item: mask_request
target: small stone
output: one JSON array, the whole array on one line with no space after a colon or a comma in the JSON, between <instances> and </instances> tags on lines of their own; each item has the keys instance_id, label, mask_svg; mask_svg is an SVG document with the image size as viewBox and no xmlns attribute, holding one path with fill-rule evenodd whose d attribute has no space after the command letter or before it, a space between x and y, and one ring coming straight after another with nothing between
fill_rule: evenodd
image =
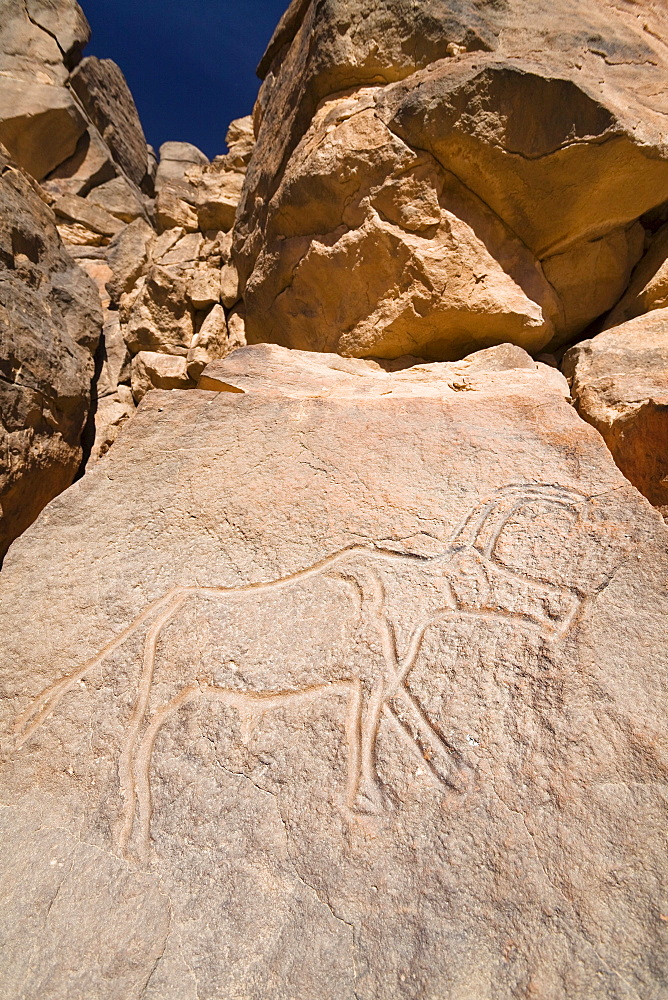
<instances>
[{"instance_id":1,"label":"small stone","mask_svg":"<svg viewBox=\"0 0 668 1000\"><path fill-rule=\"evenodd\" d=\"M146 351L140 351L132 361L132 394L137 405L147 392L154 388L161 389L184 389L193 387L195 383L188 376L185 357Z\"/></svg>"},{"instance_id":2,"label":"small stone","mask_svg":"<svg viewBox=\"0 0 668 1000\"><path fill-rule=\"evenodd\" d=\"M196 310L204 310L219 302L220 296L220 278L218 272L210 269L198 268L190 279L188 293L191 303Z\"/></svg>"}]
</instances>

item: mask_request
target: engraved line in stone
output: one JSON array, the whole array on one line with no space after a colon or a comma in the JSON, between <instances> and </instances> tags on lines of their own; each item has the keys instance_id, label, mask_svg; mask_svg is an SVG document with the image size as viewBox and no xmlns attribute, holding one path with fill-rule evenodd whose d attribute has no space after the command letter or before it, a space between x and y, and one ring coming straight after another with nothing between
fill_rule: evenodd
<instances>
[{"instance_id":1,"label":"engraved line in stone","mask_svg":"<svg viewBox=\"0 0 668 1000\"><path fill-rule=\"evenodd\" d=\"M132 778L133 764L136 742L144 720L148 706L153 682L157 644L162 629L185 603L187 595L179 594L169 603L164 611L150 626L145 639L142 674L138 688L137 696L129 723L125 743L119 759L119 780L125 803L125 819L119 839L123 849L130 836L135 807L135 784Z\"/></svg>"},{"instance_id":2,"label":"engraved line in stone","mask_svg":"<svg viewBox=\"0 0 668 1000\"><path fill-rule=\"evenodd\" d=\"M139 840L141 856L145 859L150 843L150 828L153 811L150 772L155 743L161 729L171 715L189 702L202 697L221 702L238 710L248 710L249 705L263 711L270 711L290 704L316 700L326 694L346 692L355 712L357 707L356 683L344 681L329 684L317 685L294 692L241 692L212 685L193 684L184 688L173 698L154 712L139 745L133 770L134 774L135 793L139 816ZM135 809L133 804L133 810L128 824L127 817L123 829L124 837L119 840L119 848L125 852L132 829Z\"/></svg>"},{"instance_id":3,"label":"engraved line in stone","mask_svg":"<svg viewBox=\"0 0 668 1000\"><path fill-rule=\"evenodd\" d=\"M17 746L21 746L55 709L64 695L80 680L113 652L141 626L151 614L178 595L207 595L247 593L255 591L277 589L303 579L307 579L352 554L370 554L391 562L414 561L421 564L429 560L425 557L411 553L403 554L380 548L355 545L340 550L307 568L273 581L263 581L237 586L193 586L172 588L164 595L148 604L138 616L97 654L70 674L63 677L43 690L16 720L14 730L17 735ZM28 725L29 720L38 713L32 724Z\"/></svg>"}]
</instances>

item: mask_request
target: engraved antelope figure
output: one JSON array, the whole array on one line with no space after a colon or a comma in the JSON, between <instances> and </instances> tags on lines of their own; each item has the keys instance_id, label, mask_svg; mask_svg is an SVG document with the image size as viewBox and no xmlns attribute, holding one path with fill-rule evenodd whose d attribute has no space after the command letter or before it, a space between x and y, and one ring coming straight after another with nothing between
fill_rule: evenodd
<instances>
[{"instance_id":1,"label":"engraved antelope figure","mask_svg":"<svg viewBox=\"0 0 668 1000\"><path fill-rule=\"evenodd\" d=\"M123 818L118 840L119 850L126 851L136 828L144 851L148 849L152 808L150 778L152 751L163 724L184 705L200 700L223 702L247 717L335 693L345 694L349 708L346 727L348 776L345 804L352 813L379 811L389 803L376 769L375 748L383 713L400 723L439 780L463 792L472 770L429 719L410 690L407 680L419 657L426 631L434 624L468 620L506 623L556 642L565 635L575 618L586 594L570 584L552 582L539 568L510 566L499 542L512 518L537 506L577 522L587 506L587 498L577 491L550 485L507 486L475 509L454 532L440 554L429 557L401 553L376 546L352 545L284 578L234 587L178 586L147 605L137 617L92 658L45 689L18 718L15 729L20 746L46 721L72 687L147 623L141 674L119 762L119 778L124 801ZM271 596L301 602L309 589L327 588L333 581L354 588L376 644L350 660L341 655L322 664L323 650L314 646L313 662L292 670L290 636L286 649L270 634L266 653L256 653L250 641L240 677L225 685L200 676L183 685L169 701L149 712L160 635L190 599L204 597L229 609L229 634L247 629L259 637L254 612ZM395 621L388 610L388 581L405 571L411 577L415 599L408 616L419 610L419 619L410 621L400 648Z\"/></svg>"}]
</instances>

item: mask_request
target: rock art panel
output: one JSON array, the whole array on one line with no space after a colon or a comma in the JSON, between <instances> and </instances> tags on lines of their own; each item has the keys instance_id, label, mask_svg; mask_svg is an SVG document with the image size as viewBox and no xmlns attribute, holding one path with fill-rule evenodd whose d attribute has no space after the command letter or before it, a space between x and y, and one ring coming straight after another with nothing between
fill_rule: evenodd
<instances>
[{"instance_id":1,"label":"rock art panel","mask_svg":"<svg viewBox=\"0 0 668 1000\"><path fill-rule=\"evenodd\" d=\"M271 356L272 378L258 377L266 348L246 348L250 376L239 391L150 392L104 461L47 509L12 550L3 569L2 721L0 791L10 837L24 840L27 867L42 838L72 838L136 891L146 918L127 960L122 942L108 977L108 994L213 999L225 995L376 1000L423 995L492 1000L526 994L582 1000L662 996L668 977L662 964L665 830L665 688L666 530L661 519L616 469L598 434L583 422L539 365L509 353L470 361L468 375L438 363L391 374L364 361L332 359L311 360L309 395L296 396L289 351ZM90 997L98 972L82 944L79 974L67 997ZM79 908L88 907L88 883L76 865L66 891ZM11 944L24 968L35 942L29 929ZM241 380L242 361L216 361L217 379ZM19 896L12 899L9 919L28 928ZM165 928L157 887L167 899L171 923ZM53 982L64 981L59 957L53 953ZM42 576L54 578L46 607Z\"/></svg>"}]
</instances>

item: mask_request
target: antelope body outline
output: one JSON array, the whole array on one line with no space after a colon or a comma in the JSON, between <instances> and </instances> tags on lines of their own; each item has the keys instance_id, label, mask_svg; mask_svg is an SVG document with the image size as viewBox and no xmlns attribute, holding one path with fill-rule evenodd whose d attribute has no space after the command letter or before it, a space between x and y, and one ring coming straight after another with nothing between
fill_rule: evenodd
<instances>
[{"instance_id":1,"label":"antelope body outline","mask_svg":"<svg viewBox=\"0 0 668 1000\"><path fill-rule=\"evenodd\" d=\"M538 502L579 515L589 499L579 491L547 484L502 487L494 497L478 505L454 531L441 554L427 557L373 546L351 545L283 578L233 587L177 586L148 604L133 621L88 661L44 689L16 720L17 745L22 746L51 715L67 692L152 618L144 642L141 676L119 763L119 781L124 802L122 824L116 840L121 853L126 853L136 827L143 857L148 851L152 810L150 772L153 749L162 725L184 705L199 699L223 702L244 714L262 713L287 705L321 698L324 694L341 693L348 697L347 737L348 751L347 809L352 813L380 811L388 801L376 770L375 749L382 714L396 721L408 734L437 779L462 793L470 784L472 768L434 726L409 689L407 679L419 656L426 632L433 624L465 620L501 622L541 635L549 644L560 641L572 625L586 596L577 588L554 584L544 577L504 566L495 548L508 521L521 509ZM147 719L160 635L191 596L204 596L223 600L231 595L276 591L321 574L334 572L352 556L368 558L372 565L366 568L370 614L382 654L382 674L370 680L354 673L349 677L296 689L235 690L194 679ZM398 650L394 624L386 613L386 594L380 567L394 563L410 564L440 575L443 584L443 605L416 624L401 655Z\"/></svg>"}]
</instances>

